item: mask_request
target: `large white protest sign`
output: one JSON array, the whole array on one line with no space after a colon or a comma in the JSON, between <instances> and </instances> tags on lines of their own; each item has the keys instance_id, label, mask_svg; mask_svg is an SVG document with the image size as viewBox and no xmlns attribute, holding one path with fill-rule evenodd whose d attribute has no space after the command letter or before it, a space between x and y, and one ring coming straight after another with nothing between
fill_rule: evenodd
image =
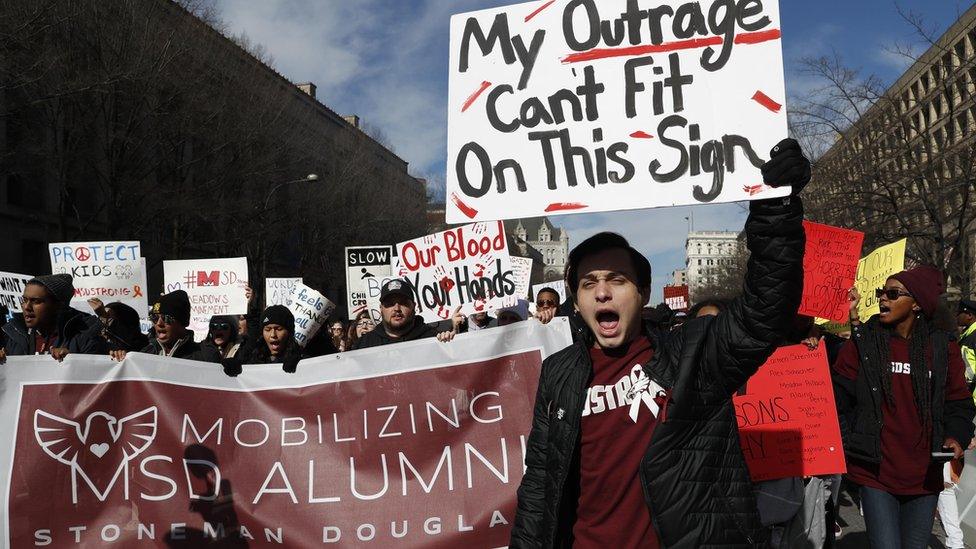
<instances>
[{"instance_id":1,"label":"large white protest sign","mask_svg":"<svg viewBox=\"0 0 976 549\"><path fill-rule=\"evenodd\" d=\"M139 241L107 241L105 242L86 242L54 243L48 244L53 274L66 273L72 275L75 293L71 301L71 306L82 311L92 311L87 299L96 298L105 303L117 301L133 307L143 318L147 315L148 309L145 282L144 266Z\"/></svg>"},{"instance_id":2,"label":"large white protest sign","mask_svg":"<svg viewBox=\"0 0 976 549\"><path fill-rule=\"evenodd\" d=\"M447 169L447 221L451 223L756 199L786 195L790 190L765 187L759 169L771 148L788 135L778 2L707 0L579 0L570 2L533 2L455 15L451 18Z\"/></svg>"},{"instance_id":3,"label":"large white protest sign","mask_svg":"<svg viewBox=\"0 0 976 549\"><path fill-rule=\"evenodd\" d=\"M62 364L48 356L10 357L0 372L0 438L7 443L0 455L0 547L196 547L221 546L352 547L370 538L376 548L501 547L509 542L542 360L572 343L566 319L555 319L547 326L532 321L459 336L450 346L428 339L303 360L293 374L283 373L279 364L247 365L240 377L227 377L219 365L131 352L121 363L104 356L70 354Z\"/></svg>"},{"instance_id":4,"label":"large white protest sign","mask_svg":"<svg viewBox=\"0 0 976 549\"><path fill-rule=\"evenodd\" d=\"M283 305L287 306L290 304L289 299L292 291L295 286L303 282L303 278L265 278L265 300L266 306L279 305Z\"/></svg>"},{"instance_id":5,"label":"large white protest sign","mask_svg":"<svg viewBox=\"0 0 976 549\"><path fill-rule=\"evenodd\" d=\"M348 316L351 321L361 312L371 308L370 302L371 286L376 288L376 300L378 304L378 290L382 283L375 283L376 280L387 278L393 273L393 246L354 246L356 247L345 247L347 302Z\"/></svg>"},{"instance_id":6,"label":"large white protest sign","mask_svg":"<svg viewBox=\"0 0 976 549\"><path fill-rule=\"evenodd\" d=\"M24 288L29 280L33 278L33 276L14 273L0 271L0 305L6 306L9 312L22 312L21 303Z\"/></svg>"},{"instance_id":7,"label":"large white protest sign","mask_svg":"<svg viewBox=\"0 0 976 549\"><path fill-rule=\"evenodd\" d=\"M288 300L288 306L295 318L295 324L294 339L303 347L312 339L335 309L335 305L319 292L301 283L297 283L293 288Z\"/></svg>"},{"instance_id":8,"label":"large white protest sign","mask_svg":"<svg viewBox=\"0 0 976 549\"><path fill-rule=\"evenodd\" d=\"M247 300L245 292L248 278L247 258L217 258L215 259L169 260L163 262L164 280L164 294L183 289L189 296L191 307L191 328L197 341L202 341L207 335L211 316L222 315L247 314Z\"/></svg>"},{"instance_id":9,"label":"large white protest sign","mask_svg":"<svg viewBox=\"0 0 976 549\"><path fill-rule=\"evenodd\" d=\"M413 285L418 311L429 320L431 314L441 319L449 319L458 306L465 315L506 307L515 295L516 289L504 228L501 221L465 225L397 244L398 257L406 273L405 278Z\"/></svg>"}]
</instances>

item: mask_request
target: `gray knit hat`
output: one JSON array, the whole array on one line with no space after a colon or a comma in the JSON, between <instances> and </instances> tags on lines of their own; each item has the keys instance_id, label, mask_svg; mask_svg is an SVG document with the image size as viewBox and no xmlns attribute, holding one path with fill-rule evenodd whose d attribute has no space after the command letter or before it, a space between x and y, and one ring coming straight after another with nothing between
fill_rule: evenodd
<instances>
[{"instance_id":1,"label":"gray knit hat","mask_svg":"<svg viewBox=\"0 0 976 549\"><path fill-rule=\"evenodd\" d=\"M28 281L28 284L37 284L42 286L61 304L68 305L74 295L73 279L71 275L64 273L60 274L55 274L38 276Z\"/></svg>"}]
</instances>

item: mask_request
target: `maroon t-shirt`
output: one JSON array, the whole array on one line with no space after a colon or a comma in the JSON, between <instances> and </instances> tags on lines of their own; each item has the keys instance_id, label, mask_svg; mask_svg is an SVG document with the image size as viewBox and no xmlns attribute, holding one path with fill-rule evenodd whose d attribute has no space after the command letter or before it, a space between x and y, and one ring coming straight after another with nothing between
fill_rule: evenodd
<instances>
[{"instance_id":1,"label":"maroon t-shirt","mask_svg":"<svg viewBox=\"0 0 976 549\"><path fill-rule=\"evenodd\" d=\"M890 354L892 372L891 384L894 407L882 401L883 425L881 432L882 459L880 465L848 458L848 477L858 484L900 495L934 494L943 491L943 464L931 461L931 452L941 450L931 447L931 431L923 430L913 392L909 346L905 339L893 337L891 341ZM948 352L949 360L944 400L971 399L966 383L960 348L955 342L950 342ZM850 340L841 350L833 367L835 373L855 381L860 365L856 346ZM965 447L969 441L958 441Z\"/></svg>"},{"instance_id":2,"label":"maroon t-shirt","mask_svg":"<svg viewBox=\"0 0 976 549\"><path fill-rule=\"evenodd\" d=\"M577 518L573 531L576 548L592 549L625 548L658 548L659 544L643 494L639 473L639 464L647 449L657 420L650 405L631 390L644 375L641 365L649 361L654 353L648 338L640 338L609 356L600 348L591 349L594 377L588 391L581 421L581 448L580 495L577 510ZM631 404L637 397L636 422L631 417ZM656 405L663 406L664 398L657 398Z\"/></svg>"}]
</instances>

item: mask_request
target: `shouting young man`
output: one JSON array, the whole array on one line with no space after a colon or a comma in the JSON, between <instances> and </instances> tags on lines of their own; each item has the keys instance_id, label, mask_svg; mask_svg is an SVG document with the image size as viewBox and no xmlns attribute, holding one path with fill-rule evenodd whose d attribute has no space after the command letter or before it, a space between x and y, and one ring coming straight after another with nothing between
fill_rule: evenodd
<instances>
[{"instance_id":1,"label":"shouting young man","mask_svg":"<svg viewBox=\"0 0 976 549\"><path fill-rule=\"evenodd\" d=\"M526 471L518 492L518 505L510 546L515 547L635 548L720 546L729 548L761 546L766 541L739 441L731 396L764 363L791 324L801 300L804 243L802 203L796 195L810 179L810 166L795 140L783 140L774 149L761 171L768 186L792 186L793 196L752 202L745 230L751 254L742 295L719 315L694 319L669 334L644 329L640 315L650 296L651 270L649 262L619 235L604 232L582 242L570 254L565 280L587 328L589 337L548 358L543 364L526 455Z\"/></svg>"}]
</instances>

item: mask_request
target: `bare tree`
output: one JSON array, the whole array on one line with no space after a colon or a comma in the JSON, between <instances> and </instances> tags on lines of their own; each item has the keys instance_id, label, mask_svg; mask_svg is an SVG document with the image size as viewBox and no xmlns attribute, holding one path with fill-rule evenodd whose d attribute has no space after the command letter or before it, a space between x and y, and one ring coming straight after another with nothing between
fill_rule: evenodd
<instances>
[{"instance_id":1,"label":"bare tree","mask_svg":"<svg viewBox=\"0 0 976 549\"><path fill-rule=\"evenodd\" d=\"M976 151L973 140L973 96L975 33L950 41L939 41L916 14L900 12L903 18L929 50L920 56L906 46L895 46L891 51L913 64L906 74L890 89L879 78L848 67L839 55L801 60L805 72L823 84L795 103L791 116L791 129L814 151L824 151L814 163L814 181L807 192L809 217L823 222L863 230L867 249L907 236L912 260L944 268L950 282L967 294L972 276L972 244L976 211L972 206L976 182Z\"/></svg>"}]
</instances>

